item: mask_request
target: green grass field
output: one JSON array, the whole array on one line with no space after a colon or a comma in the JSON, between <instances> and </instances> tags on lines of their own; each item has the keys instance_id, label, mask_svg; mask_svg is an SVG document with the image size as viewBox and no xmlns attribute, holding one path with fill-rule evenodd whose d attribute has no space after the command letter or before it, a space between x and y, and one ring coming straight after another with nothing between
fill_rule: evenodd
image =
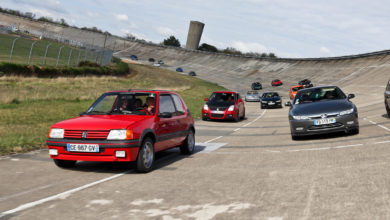
<instances>
[{"instance_id":1,"label":"green grass field","mask_svg":"<svg viewBox=\"0 0 390 220\"><path fill-rule=\"evenodd\" d=\"M79 113L84 111L104 92L112 90L129 89L161 89L175 91L181 95L195 118L200 118L200 110L204 103L203 99L211 94L212 91L225 89L216 84L210 83L199 79L156 67L130 64L131 74L126 77L84 77L66 78L62 77L56 78L16 77L0 77L0 155L3 155L16 152L23 152L35 149L45 148L45 142L50 126L56 122L73 117L77 117Z\"/></svg>"},{"instance_id":2,"label":"green grass field","mask_svg":"<svg viewBox=\"0 0 390 220\"><path fill-rule=\"evenodd\" d=\"M45 65L54 66L55 67L60 47L64 46L61 51L58 65L63 66L68 64L69 54L70 56L69 66L75 66L78 64L77 61L85 60L96 61L96 53L90 51L86 53L86 51L71 47L67 46L67 45L43 39L44 40L37 40L28 39L24 38L20 38L15 41L14 49L11 62L16 63L27 64L30 51L31 45L34 41L36 41L33 48L31 56L30 64L42 65L47 45L49 45ZM0 61L8 62L12 45L12 41L18 36L14 35L10 35L0 34ZM97 58L97 60L100 61L100 53Z\"/></svg>"}]
</instances>

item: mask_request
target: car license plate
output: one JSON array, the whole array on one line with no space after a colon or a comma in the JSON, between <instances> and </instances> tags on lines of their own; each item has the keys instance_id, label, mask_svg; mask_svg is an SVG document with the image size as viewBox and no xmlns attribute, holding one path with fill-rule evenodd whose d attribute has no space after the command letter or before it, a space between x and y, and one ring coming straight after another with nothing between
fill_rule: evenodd
<instances>
[{"instance_id":1,"label":"car license plate","mask_svg":"<svg viewBox=\"0 0 390 220\"><path fill-rule=\"evenodd\" d=\"M336 119L334 118L324 118L326 119L322 119L314 120L314 125L320 125L329 124L336 123Z\"/></svg>"},{"instance_id":2,"label":"car license plate","mask_svg":"<svg viewBox=\"0 0 390 220\"><path fill-rule=\"evenodd\" d=\"M276 103L272 102L269 102L268 105L274 105Z\"/></svg>"},{"instance_id":3,"label":"car license plate","mask_svg":"<svg viewBox=\"0 0 390 220\"><path fill-rule=\"evenodd\" d=\"M68 151L81 152L99 152L99 145L97 144L67 144L67 149Z\"/></svg>"},{"instance_id":4,"label":"car license plate","mask_svg":"<svg viewBox=\"0 0 390 220\"><path fill-rule=\"evenodd\" d=\"M214 110L216 111L211 111L211 113L216 114L224 114L224 111L220 111Z\"/></svg>"}]
</instances>

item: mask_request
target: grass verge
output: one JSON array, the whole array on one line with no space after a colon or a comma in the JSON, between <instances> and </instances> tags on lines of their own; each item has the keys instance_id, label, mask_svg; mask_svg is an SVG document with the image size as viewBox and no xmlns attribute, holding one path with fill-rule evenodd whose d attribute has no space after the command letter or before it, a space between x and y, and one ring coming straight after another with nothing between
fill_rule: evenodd
<instances>
[{"instance_id":1,"label":"grass verge","mask_svg":"<svg viewBox=\"0 0 390 220\"><path fill-rule=\"evenodd\" d=\"M68 78L64 77L52 78L47 78L6 76L0 77L0 155L19 152L23 152L46 147L45 142L50 126L56 122L70 118L77 117L79 113L84 111L104 92L112 90L129 89L161 89L175 91L181 95L195 118L200 118L200 110L204 103L203 98L209 96L212 91L225 89L216 84L203 81L199 79L156 67L141 65L129 64L131 70L131 74L125 77L111 77L107 76L101 77L78 77Z\"/></svg>"}]
</instances>

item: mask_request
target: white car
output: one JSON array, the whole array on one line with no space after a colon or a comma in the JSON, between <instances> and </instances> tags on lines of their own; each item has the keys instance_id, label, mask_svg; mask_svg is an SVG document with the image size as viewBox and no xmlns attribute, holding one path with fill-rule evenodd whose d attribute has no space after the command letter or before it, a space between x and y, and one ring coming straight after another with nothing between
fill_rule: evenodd
<instances>
[{"instance_id":1,"label":"white car","mask_svg":"<svg viewBox=\"0 0 390 220\"><path fill-rule=\"evenodd\" d=\"M245 96L245 101L252 101L259 102L260 100L260 96L258 92L256 91L248 91Z\"/></svg>"}]
</instances>

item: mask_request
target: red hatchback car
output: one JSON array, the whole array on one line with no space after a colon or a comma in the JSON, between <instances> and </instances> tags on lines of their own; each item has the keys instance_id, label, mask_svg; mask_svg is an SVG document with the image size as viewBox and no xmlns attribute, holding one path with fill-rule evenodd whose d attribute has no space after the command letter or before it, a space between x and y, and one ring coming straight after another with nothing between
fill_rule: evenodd
<instances>
[{"instance_id":1,"label":"red hatchback car","mask_svg":"<svg viewBox=\"0 0 390 220\"><path fill-rule=\"evenodd\" d=\"M245 118L245 106L243 101L239 94L235 92L229 91L214 91L209 98L205 98L206 104L202 108L202 119L204 120L213 119L211 120L218 119L216 120L232 119L236 121Z\"/></svg>"},{"instance_id":2,"label":"red hatchback car","mask_svg":"<svg viewBox=\"0 0 390 220\"><path fill-rule=\"evenodd\" d=\"M271 86L279 86L283 85L282 81L278 79L276 79L271 82Z\"/></svg>"},{"instance_id":3,"label":"red hatchback car","mask_svg":"<svg viewBox=\"0 0 390 220\"><path fill-rule=\"evenodd\" d=\"M73 167L77 161L102 161L121 162L136 161L136 171L141 172L147 172L151 170L155 159L155 153L178 146L183 154L192 154L195 146L195 135L194 121L184 101L178 94L166 91L136 90L127 91L114 91L105 93L85 112L78 117L56 123L51 128L46 142L48 146L50 156L58 167Z\"/></svg>"}]
</instances>

